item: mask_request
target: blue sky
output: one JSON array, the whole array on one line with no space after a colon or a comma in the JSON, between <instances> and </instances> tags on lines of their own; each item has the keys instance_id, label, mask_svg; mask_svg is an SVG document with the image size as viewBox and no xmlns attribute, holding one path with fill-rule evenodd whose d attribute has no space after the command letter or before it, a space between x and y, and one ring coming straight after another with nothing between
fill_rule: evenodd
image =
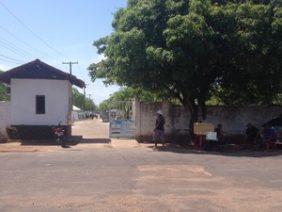
<instances>
[{"instance_id":1,"label":"blue sky","mask_svg":"<svg viewBox=\"0 0 282 212\"><path fill-rule=\"evenodd\" d=\"M0 0L9 10L35 33L47 43L51 48L34 36L29 30L24 27L10 14L0 5L0 69L7 70L23 63L28 62L37 58L64 71L68 71L68 66L62 65L62 61L78 61L79 65L73 65L73 74L82 79L88 84L86 91L97 104L109 97L110 94L119 89L119 86L113 86L105 87L100 79L93 83L90 79L87 68L91 63L99 61L102 57L97 54L96 50L92 45L94 40L96 40L111 33L112 29L111 25L114 12L120 8L126 6L126 0L44 0Z\"/></svg>"}]
</instances>

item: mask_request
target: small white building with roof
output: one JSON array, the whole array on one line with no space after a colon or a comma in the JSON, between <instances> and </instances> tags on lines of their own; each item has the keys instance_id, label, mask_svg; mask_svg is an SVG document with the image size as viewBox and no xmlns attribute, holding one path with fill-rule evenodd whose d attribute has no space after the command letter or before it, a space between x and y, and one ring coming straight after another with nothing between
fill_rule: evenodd
<instances>
[{"instance_id":1,"label":"small white building with roof","mask_svg":"<svg viewBox=\"0 0 282 212\"><path fill-rule=\"evenodd\" d=\"M12 69L1 74L0 77L0 82L4 83L10 87L10 95L9 111L6 111L6 116L9 116L9 125L17 129L19 136L27 139L40 137L45 138L49 136L52 128L60 123L65 127L68 135L71 135L72 111L72 84L81 88L85 87L85 83L76 77L53 67L37 59L33 61Z\"/></svg>"}]
</instances>

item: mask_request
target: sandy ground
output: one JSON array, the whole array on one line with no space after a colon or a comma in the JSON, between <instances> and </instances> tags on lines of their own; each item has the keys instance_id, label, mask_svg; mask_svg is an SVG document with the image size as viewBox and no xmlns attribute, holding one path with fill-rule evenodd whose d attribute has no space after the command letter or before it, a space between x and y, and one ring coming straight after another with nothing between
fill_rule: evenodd
<instances>
[{"instance_id":1,"label":"sandy ground","mask_svg":"<svg viewBox=\"0 0 282 212\"><path fill-rule=\"evenodd\" d=\"M71 148L78 149L88 149L105 147L110 148L123 148L140 147L140 144L136 140L130 139L109 139L109 123L104 123L99 119L92 120L88 120L80 121L74 123L72 129L72 136L82 136L82 140L76 145ZM45 152L64 151L61 147L54 145L21 145L21 140L14 140L7 143L0 144L0 153L9 152ZM146 146L146 144L143 145Z\"/></svg>"},{"instance_id":2,"label":"sandy ground","mask_svg":"<svg viewBox=\"0 0 282 212\"><path fill-rule=\"evenodd\" d=\"M91 144L96 144L95 146L96 147L100 146L98 144L103 144L104 147L107 144L108 147L118 148L122 148L139 147L139 143L135 140L129 139L109 139L109 123L104 123L99 119L95 119L93 120L89 120L81 121L74 123L72 130L73 135L77 135L78 136L82 135L84 140L79 145L84 147L91 148Z\"/></svg>"},{"instance_id":3,"label":"sandy ground","mask_svg":"<svg viewBox=\"0 0 282 212\"><path fill-rule=\"evenodd\" d=\"M163 149L153 150L151 145L141 145L133 140L108 140L108 125L96 120L92 121L89 120L75 123L73 130L74 135L84 135L81 144L65 149L55 146L22 146L17 143L0 145L0 211L237 211L282 211L282 168L281 164L282 158L281 152L265 153L210 154L188 151L180 151L176 149Z\"/></svg>"}]
</instances>

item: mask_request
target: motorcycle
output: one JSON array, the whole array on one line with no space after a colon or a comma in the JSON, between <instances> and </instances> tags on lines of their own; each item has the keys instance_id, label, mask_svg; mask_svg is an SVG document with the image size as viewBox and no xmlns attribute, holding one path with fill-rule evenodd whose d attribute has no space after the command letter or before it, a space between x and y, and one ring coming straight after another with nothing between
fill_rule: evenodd
<instances>
[{"instance_id":1,"label":"motorcycle","mask_svg":"<svg viewBox=\"0 0 282 212\"><path fill-rule=\"evenodd\" d=\"M61 122L60 122L57 127L56 126L53 130L54 135L56 139L56 142L63 147L66 147L65 140L66 140L65 135L65 131L63 127L61 126Z\"/></svg>"}]
</instances>

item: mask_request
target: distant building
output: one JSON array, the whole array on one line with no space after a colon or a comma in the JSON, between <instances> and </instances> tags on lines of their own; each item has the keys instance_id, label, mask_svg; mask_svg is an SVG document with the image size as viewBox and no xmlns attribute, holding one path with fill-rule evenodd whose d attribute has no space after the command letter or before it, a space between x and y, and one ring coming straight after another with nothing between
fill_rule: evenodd
<instances>
[{"instance_id":1,"label":"distant building","mask_svg":"<svg viewBox=\"0 0 282 212\"><path fill-rule=\"evenodd\" d=\"M74 105L73 104L72 113L72 120L73 122L79 120L79 114L81 111L81 109L77 107Z\"/></svg>"},{"instance_id":2,"label":"distant building","mask_svg":"<svg viewBox=\"0 0 282 212\"><path fill-rule=\"evenodd\" d=\"M57 69L37 59L33 61L5 72L0 75L0 81L10 86L11 94L9 111L5 111L9 114L10 125L18 129L20 136L25 138L42 137L48 136L51 132L52 127L60 123L67 129L67 134L71 135L72 111L72 84L81 88L85 87L85 83L74 76Z\"/></svg>"}]
</instances>

